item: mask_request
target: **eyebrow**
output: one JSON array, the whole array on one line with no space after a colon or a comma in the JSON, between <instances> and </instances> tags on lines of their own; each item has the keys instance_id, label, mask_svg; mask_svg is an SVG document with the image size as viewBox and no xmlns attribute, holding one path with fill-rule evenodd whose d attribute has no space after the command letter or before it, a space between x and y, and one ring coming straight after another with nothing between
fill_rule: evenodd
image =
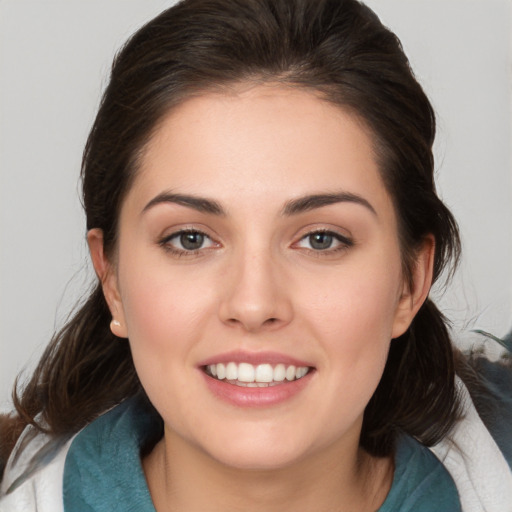
<instances>
[{"instance_id":1,"label":"eyebrow","mask_svg":"<svg viewBox=\"0 0 512 512\"><path fill-rule=\"evenodd\" d=\"M221 216L225 216L225 212L221 205L216 201L209 199L190 195L167 192L163 192L155 197L150 201L146 205L142 211L144 213L155 206L161 204L169 203L176 204L192 208L200 212Z\"/></svg>"},{"instance_id":2,"label":"eyebrow","mask_svg":"<svg viewBox=\"0 0 512 512\"><path fill-rule=\"evenodd\" d=\"M373 214L377 217L377 212L369 202L364 198L356 194L348 192L339 192L337 193L326 193L309 195L289 201L285 204L282 214L288 216L294 215L333 204L346 202L360 205L368 209Z\"/></svg>"},{"instance_id":3,"label":"eyebrow","mask_svg":"<svg viewBox=\"0 0 512 512\"><path fill-rule=\"evenodd\" d=\"M295 215L315 209L338 203L347 202L362 205L377 217L376 211L370 203L364 198L358 195L347 192L340 192L338 193L325 193L308 195L288 201L285 205L282 211L282 215L289 216ZM169 203L176 204L192 208L200 212L221 216L226 216L225 211L217 201L201 197L191 195L168 192L163 192L148 202L142 211L144 213L155 206L161 204Z\"/></svg>"}]
</instances>

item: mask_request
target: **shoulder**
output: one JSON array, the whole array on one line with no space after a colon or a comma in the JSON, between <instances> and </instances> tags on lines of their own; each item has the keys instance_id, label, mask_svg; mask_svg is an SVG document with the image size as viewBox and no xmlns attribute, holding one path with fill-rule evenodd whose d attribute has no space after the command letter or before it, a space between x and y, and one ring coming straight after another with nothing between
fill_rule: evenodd
<instances>
[{"instance_id":1,"label":"shoulder","mask_svg":"<svg viewBox=\"0 0 512 512\"><path fill-rule=\"evenodd\" d=\"M479 355L468 357L467 361L474 380L455 378L462 409L462 416L448 436L435 446L428 449L410 438L404 437L400 439L395 460L396 467L393 485L385 505L392 503L392 508L383 508L378 512L391 511L453 511L461 509L465 512L511 512L512 494L512 361L506 358L493 362Z\"/></svg>"},{"instance_id":2,"label":"shoulder","mask_svg":"<svg viewBox=\"0 0 512 512\"><path fill-rule=\"evenodd\" d=\"M161 435L161 421L145 398L137 397L125 402L97 419L76 436L67 457L64 471L63 488L64 510L114 511L137 510L141 512L155 512L146 482L141 462L141 455L147 446L152 446Z\"/></svg>"},{"instance_id":3,"label":"shoulder","mask_svg":"<svg viewBox=\"0 0 512 512\"><path fill-rule=\"evenodd\" d=\"M379 512L430 512L434 510L438 512L461 512L461 504L456 486L448 471L429 449L407 435L403 435L398 439L395 457L395 470L392 487L386 499Z\"/></svg>"},{"instance_id":4,"label":"shoulder","mask_svg":"<svg viewBox=\"0 0 512 512\"><path fill-rule=\"evenodd\" d=\"M510 431L511 396L506 393L501 396L485 393L479 399L483 396L492 401L497 400L496 404L482 403L490 411L495 411L490 415L486 413L487 421L483 421L481 408L477 408L468 389L463 381L457 377L457 385L462 407L462 417L456 425L449 436L431 449L450 473L457 487L461 499L462 507L465 512L509 512L512 501L512 471L505 457L505 450L501 447L511 442ZM495 434L502 431L507 433L507 439L503 438L498 446ZM503 383L510 377L510 368L505 377L499 377L498 382L504 378ZM484 381L484 389L488 389Z\"/></svg>"},{"instance_id":5,"label":"shoulder","mask_svg":"<svg viewBox=\"0 0 512 512\"><path fill-rule=\"evenodd\" d=\"M30 426L25 429L17 443L7 463L0 490L0 512L59 512L63 510L62 501L62 481L66 456L73 438L54 438L37 431L34 427Z\"/></svg>"},{"instance_id":6,"label":"shoulder","mask_svg":"<svg viewBox=\"0 0 512 512\"><path fill-rule=\"evenodd\" d=\"M52 512L134 510L154 512L142 469L140 458L141 451L160 434L160 423L140 397L128 400L102 415L72 437L54 438L29 427L23 433L8 462L0 493L0 512Z\"/></svg>"}]
</instances>

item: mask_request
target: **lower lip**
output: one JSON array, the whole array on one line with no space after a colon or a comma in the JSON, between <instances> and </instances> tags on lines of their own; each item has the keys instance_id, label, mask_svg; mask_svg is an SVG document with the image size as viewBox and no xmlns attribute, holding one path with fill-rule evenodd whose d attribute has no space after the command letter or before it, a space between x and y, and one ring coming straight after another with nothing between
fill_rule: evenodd
<instances>
[{"instance_id":1,"label":"lower lip","mask_svg":"<svg viewBox=\"0 0 512 512\"><path fill-rule=\"evenodd\" d=\"M305 376L297 380L287 382L286 380L281 384L265 387L245 387L239 386L215 379L201 370L201 372L210 391L219 398L238 407L266 407L276 405L284 402L290 399L296 395L308 385L315 370L312 370Z\"/></svg>"}]
</instances>

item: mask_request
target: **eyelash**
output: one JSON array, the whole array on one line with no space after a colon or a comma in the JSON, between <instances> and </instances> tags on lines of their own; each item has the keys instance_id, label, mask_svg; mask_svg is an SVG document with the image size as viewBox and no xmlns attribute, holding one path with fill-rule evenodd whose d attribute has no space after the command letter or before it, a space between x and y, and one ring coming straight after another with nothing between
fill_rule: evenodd
<instances>
[{"instance_id":1,"label":"eyelash","mask_svg":"<svg viewBox=\"0 0 512 512\"><path fill-rule=\"evenodd\" d=\"M300 238L300 240L293 245L298 245L302 242L307 240L316 235L325 235L330 237L339 244L333 248L329 247L325 249L317 249L304 247L308 252L316 257L322 257L331 256L343 251L345 251L354 246L354 242L353 240L334 231L324 229L320 229L309 232Z\"/></svg>"},{"instance_id":2,"label":"eyelash","mask_svg":"<svg viewBox=\"0 0 512 512\"><path fill-rule=\"evenodd\" d=\"M160 246L164 248L164 250L173 255L178 257L185 256L190 256L199 255L203 251L211 247L200 247L197 249L192 249L188 250L184 248L182 249L173 246L170 242L174 239L178 239L187 234L199 235L210 241L212 247L216 244L209 235L200 230L190 228L192 229L183 229L164 237L158 242Z\"/></svg>"},{"instance_id":3,"label":"eyelash","mask_svg":"<svg viewBox=\"0 0 512 512\"><path fill-rule=\"evenodd\" d=\"M203 251L220 244L218 244L212 240L210 236L199 229L183 229L164 237L158 241L159 245L166 251L177 257L198 255ZM320 229L311 231L304 235L296 242L291 246L300 247L300 243L316 235L325 235L331 238L339 244L335 248L328 247L324 249L318 249L302 247L309 253L317 257L331 256L337 253L348 250L355 244L353 240L333 231ZM200 247L196 249L181 249L174 246L170 243L174 239L178 239L187 234L198 235L210 241L211 245L207 247Z\"/></svg>"}]
</instances>

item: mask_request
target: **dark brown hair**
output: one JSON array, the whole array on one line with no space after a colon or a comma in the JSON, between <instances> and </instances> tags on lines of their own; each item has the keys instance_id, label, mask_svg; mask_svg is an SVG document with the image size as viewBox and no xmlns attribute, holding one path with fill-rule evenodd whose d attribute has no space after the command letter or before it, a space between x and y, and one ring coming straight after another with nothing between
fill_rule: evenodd
<instances>
[{"instance_id":1,"label":"dark brown hair","mask_svg":"<svg viewBox=\"0 0 512 512\"><path fill-rule=\"evenodd\" d=\"M116 56L109 82L85 148L82 170L83 198L88 228L103 229L105 250L111 258L115 253L120 206L134 179L143 150L162 119L174 106L194 95L244 82L278 83L313 91L327 100L359 116L372 135L383 180L393 200L398 215L404 274L409 280L418 248L430 233L435 239L434 278L438 278L448 264L457 260L460 246L456 222L435 192L432 148L435 132L435 117L430 103L412 73L398 38L384 26L370 9L355 0L186 0L167 10L139 30ZM141 390L134 367L128 343L122 343L109 331L110 314L99 283L73 317L52 340L21 396L14 395L19 427L29 423L56 435L76 431L104 411ZM397 434L404 431L430 446L444 436L456 419L458 403L454 383L454 361L445 319L428 298L407 333L392 342L388 360L381 382L366 409L360 445L373 455L391 454Z\"/></svg>"}]
</instances>

